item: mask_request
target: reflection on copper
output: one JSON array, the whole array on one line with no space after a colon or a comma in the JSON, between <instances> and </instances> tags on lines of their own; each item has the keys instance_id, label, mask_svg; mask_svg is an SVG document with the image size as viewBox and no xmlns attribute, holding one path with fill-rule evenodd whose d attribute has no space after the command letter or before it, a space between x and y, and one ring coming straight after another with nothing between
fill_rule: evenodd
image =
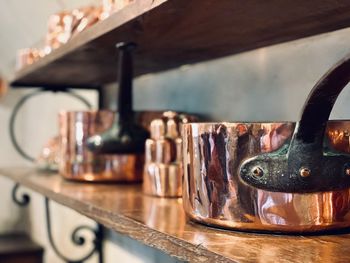
<instances>
[{"instance_id":1,"label":"reflection on copper","mask_svg":"<svg viewBox=\"0 0 350 263\"><path fill-rule=\"evenodd\" d=\"M0 76L0 98L6 94L8 89L8 85L6 81Z\"/></svg>"},{"instance_id":2,"label":"reflection on copper","mask_svg":"<svg viewBox=\"0 0 350 263\"><path fill-rule=\"evenodd\" d=\"M287 122L285 123L212 123L185 124L183 130L184 179L183 192L184 208L189 217L196 221L211 225L232 229L261 230L271 230L285 232L309 232L350 226L350 189L329 192L309 193L286 193L265 191L250 186L241 181L238 175L239 165L246 159L260 154L277 150L289 143L296 124ZM350 127L350 122L329 122L327 129L325 144L330 148L349 153L350 142L347 134Z\"/></svg>"},{"instance_id":3,"label":"reflection on copper","mask_svg":"<svg viewBox=\"0 0 350 263\"><path fill-rule=\"evenodd\" d=\"M24 48L26 49L21 49L17 51L16 62L16 70L19 70L24 67L28 65L32 64L36 61L43 56L43 54L39 49L35 48Z\"/></svg>"},{"instance_id":4,"label":"reflection on copper","mask_svg":"<svg viewBox=\"0 0 350 263\"><path fill-rule=\"evenodd\" d=\"M107 181L130 182L142 181L143 154L102 155L98 155L89 151L86 146L86 139L93 135L101 132L107 129L111 126L114 116L114 112L102 111L92 112L63 112L59 114L60 130L60 163L59 170L61 175L68 179L74 180L91 181Z\"/></svg>"},{"instance_id":5,"label":"reflection on copper","mask_svg":"<svg viewBox=\"0 0 350 263\"><path fill-rule=\"evenodd\" d=\"M105 19L111 15L114 11L114 6L115 0L102 0L102 11L100 17L101 20Z\"/></svg>"},{"instance_id":6,"label":"reflection on copper","mask_svg":"<svg viewBox=\"0 0 350 263\"><path fill-rule=\"evenodd\" d=\"M80 8L74 9L70 11L63 11L59 13L51 15L48 22L48 31L46 37L46 45L50 50L55 49L68 42L69 39L73 36L89 27L99 21L99 19L101 12L101 7L89 6Z\"/></svg>"},{"instance_id":7,"label":"reflection on copper","mask_svg":"<svg viewBox=\"0 0 350 263\"><path fill-rule=\"evenodd\" d=\"M292 132L289 128L290 127L282 123L275 123L267 125L262 125L262 130L257 131L264 134L261 138L260 143L262 153L263 152L270 152L274 150L272 149L277 149L282 144L291 136Z\"/></svg>"},{"instance_id":8,"label":"reflection on copper","mask_svg":"<svg viewBox=\"0 0 350 263\"><path fill-rule=\"evenodd\" d=\"M67 43L72 37L93 25L100 20L102 10L102 6L95 6L92 5L75 9L69 11L67 10L54 14L49 17L47 31L44 42L38 47L28 48L19 50L17 53L16 69L19 70L24 67L31 64L49 54L54 50Z\"/></svg>"},{"instance_id":9,"label":"reflection on copper","mask_svg":"<svg viewBox=\"0 0 350 263\"><path fill-rule=\"evenodd\" d=\"M86 140L93 135L100 133L108 129L111 125L114 119L115 113L110 111L86 111L82 112L78 111L76 112L61 112L59 116L60 138L59 171L61 175L68 179L82 181L102 181L125 182L137 182L142 181L142 177L144 161L144 154L132 154L110 155L95 154L88 150L86 146ZM164 112L150 111L145 112L135 112L136 121L147 129L150 129L150 123L153 119L162 117Z\"/></svg>"},{"instance_id":10,"label":"reflection on copper","mask_svg":"<svg viewBox=\"0 0 350 263\"><path fill-rule=\"evenodd\" d=\"M35 47L22 49L17 52L16 70L19 70L28 65L32 64L39 59L49 54L54 50L67 43L71 38L90 27L99 21L105 19L115 12L122 9L135 0L103 0L100 6L91 5L71 10L66 10L50 15L48 22L48 27L44 42L39 47Z\"/></svg>"},{"instance_id":11,"label":"reflection on copper","mask_svg":"<svg viewBox=\"0 0 350 263\"><path fill-rule=\"evenodd\" d=\"M341 152L350 153L350 126L346 124L348 123L347 122L341 121L331 121L333 122L329 122L326 133L328 139L329 145L332 149L336 150Z\"/></svg>"},{"instance_id":12,"label":"reflection on copper","mask_svg":"<svg viewBox=\"0 0 350 263\"><path fill-rule=\"evenodd\" d=\"M71 30L72 32L72 36L73 36L83 31L94 24L99 21L102 10L102 7L89 6L88 7L78 8L80 9L75 9L71 12L75 20L75 24L73 26Z\"/></svg>"},{"instance_id":13,"label":"reflection on copper","mask_svg":"<svg viewBox=\"0 0 350 263\"><path fill-rule=\"evenodd\" d=\"M36 163L39 168L40 169L52 171L57 171L60 160L59 159L59 145L60 143L58 135L57 137L51 138L43 147L39 156L36 160Z\"/></svg>"},{"instance_id":14,"label":"reflection on copper","mask_svg":"<svg viewBox=\"0 0 350 263\"><path fill-rule=\"evenodd\" d=\"M180 136L180 127L184 120L187 122L190 119L194 120L194 117L169 111L164 113L162 117L154 120L151 122L150 129L151 138L146 140L145 147L145 163L143 177L143 190L145 194L163 197L181 197L182 193L182 179L183 175L182 154L182 140Z\"/></svg>"},{"instance_id":15,"label":"reflection on copper","mask_svg":"<svg viewBox=\"0 0 350 263\"><path fill-rule=\"evenodd\" d=\"M55 14L54 14L49 17L48 24L48 31L46 37L46 46L50 47L50 49L55 49L66 43L70 38L72 33L72 29L75 21L74 22L74 17L71 12L67 11L62 11L62 12Z\"/></svg>"},{"instance_id":16,"label":"reflection on copper","mask_svg":"<svg viewBox=\"0 0 350 263\"><path fill-rule=\"evenodd\" d=\"M135 0L102 0L102 11L100 17L101 20L105 19L115 12L122 9L129 4Z\"/></svg>"},{"instance_id":17,"label":"reflection on copper","mask_svg":"<svg viewBox=\"0 0 350 263\"><path fill-rule=\"evenodd\" d=\"M182 207L182 198L175 198L171 200L162 198L148 197L146 202L144 202L144 211L143 215L144 217L143 221L144 221L146 225L159 231L165 232L169 232L180 233L184 231L186 224L186 220L185 213Z\"/></svg>"}]
</instances>

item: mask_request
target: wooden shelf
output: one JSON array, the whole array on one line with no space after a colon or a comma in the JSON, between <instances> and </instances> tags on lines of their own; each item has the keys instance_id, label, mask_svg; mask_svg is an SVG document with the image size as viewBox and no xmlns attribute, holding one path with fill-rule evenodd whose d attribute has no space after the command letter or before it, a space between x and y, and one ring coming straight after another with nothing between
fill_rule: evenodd
<instances>
[{"instance_id":1,"label":"wooden shelf","mask_svg":"<svg viewBox=\"0 0 350 263\"><path fill-rule=\"evenodd\" d=\"M168 254L181 260L193 262L286 262L350 262L350 234L327 235L319 236L283 236L227 231L211 228L190 222L186 219L182 206L181 199L164 199L146 196L142 194L141 185L108 185L70 182L62 179L59 175L39 172L31 168L9 168L0 170L0 175L4 176L82 214L91 218L107 227L141 242L147 245L161 250Z\"/></svg>"},{"instance_id":2,"label":"wooden shelf","mask_svg":"<svg viewBox=\"0 0 350 263\"><path fill-rule=\"evenodd\" d=\"M273 44L326 32L350 26L350 2L345 0L334 1L330 0L311 1L299 0L288 0L284 1L276 0L265 1L251 0L244 1L232 0L135 0L135 2L71 39L68 43L54 51L46 57L19 71L12 82L12 86L71 87L96 88L116 80L115 43L122 41L133 41L139 44L139 48L136 54L135 69L136 76L148 73L163 71L184 65L213 59Z\"/></svg>"}]
</instances>

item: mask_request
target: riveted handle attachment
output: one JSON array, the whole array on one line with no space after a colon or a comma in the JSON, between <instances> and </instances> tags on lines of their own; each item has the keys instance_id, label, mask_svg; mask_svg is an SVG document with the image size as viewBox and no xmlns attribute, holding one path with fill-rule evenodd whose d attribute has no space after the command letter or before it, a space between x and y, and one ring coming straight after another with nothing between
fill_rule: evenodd
<instances>
[{"instance_id":1,"label":"riveted handle attachment","mask_svg":"<svg viewBox=\"0 0 350 263\"><path fill-rule=\"evenodd\" d=\"M319 80L310 93L303 108L300 121L297 122L293 136L289 146L285 146L285 150L281 149L276 152L259 155L243 162L241 166L240 173L241 178L247 183L255 187L272 191L285 192L307 192L328 191L350 187L350 176L347 174L350 167L350 156L345 154L341 154L334 152L325 152L323 145L327 122L334 104L342 90L347 85L350 80L350 55L348 55L334 66ZM261 171L257 177L256 171Z\"/></svg>"}]
</instances>

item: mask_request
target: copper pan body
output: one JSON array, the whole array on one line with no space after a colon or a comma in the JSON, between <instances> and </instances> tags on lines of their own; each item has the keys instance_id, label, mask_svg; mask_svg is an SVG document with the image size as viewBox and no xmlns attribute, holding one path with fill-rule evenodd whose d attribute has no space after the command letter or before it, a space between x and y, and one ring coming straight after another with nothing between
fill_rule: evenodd
<instances>
[{"instance_id":1,"label":"copper pan body","mask_svg":"<svg viewBox=\"0 0 350 263\"><path fill-rule=\"evenodd\" d=\"M209 225L222 228L255 231L296 232L311 232L331 230L350 226L350 189L327 192L303 193L272 192L255 188L243 182L239 176L239 165L246 159L264 153L276 151L284 145L290 142L295 126L291 121L281 123L201 123L183 124L184 183L183 188L183 201L185 212L192 220ZM350 121L329 121L325 138L325 144L336 151L350 153L349 135L350 127Z\"/></svg>"},{"instance_id":2,"label":"copper pan body","mask_svg":"<svg viewBox=\"0 0 350 263\"><path fill-rule=\"evenodd\" d=\"M86 139L95 134L100 133L108 129L111 125L114 119L115 113L110 111L74 111L72 112L62 112L59 114L60 142L59 173L66 179L77 181L104 182L138 182L142 181L142 177L144 161L144 154L129 154L109 155L95 154L88 150L86 146ZM162 116L162 112L136 112L136 119L146 128L149 129L149 125L152 119Z\"/></svg>"}]
</instances>

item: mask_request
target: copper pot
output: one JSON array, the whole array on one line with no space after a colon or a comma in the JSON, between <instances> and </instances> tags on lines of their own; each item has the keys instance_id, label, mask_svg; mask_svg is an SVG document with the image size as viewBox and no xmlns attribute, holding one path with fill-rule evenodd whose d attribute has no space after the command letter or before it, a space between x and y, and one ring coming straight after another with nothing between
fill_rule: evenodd
<instances>
[{"instance_id":1,"label":"copper pot","mask_svg":"<svg viewBox=\"0 0 350 263\"><path fill-rule=\"evenodd\" d=\"M76 111L74 112L61 112L59 115L60 139L60 155L59 172L65 179L80 181L89 181L106 182L110 181L117 182L140 182L142 178L144 159L143 154L95 154L88 150L86 144L86 140L93 135L100 133L108 129L111 125L116 114L110 111ZM138 112L135 117L139 123L147 129L149 129L149 125L152 119L162 117L162 112Z\"/></svg>"},{"instance_id":2,"label":"copper pot","mask_svg":"<svg viewBox=\"0 0 350 263\"><path fill-rule=\"evenodd\" d=\"M350 56L348 56L322 77L311 92L305 105L299 122L254 123L192 123L183 125L184 184L183 189L183 201L185 210L191 219L208 225L232 229L286 232L311 232L350 227L350 146L349 141L350 121L328 121L331 110L338 95L350 80Z\"/></svg>"}]
</instances>

